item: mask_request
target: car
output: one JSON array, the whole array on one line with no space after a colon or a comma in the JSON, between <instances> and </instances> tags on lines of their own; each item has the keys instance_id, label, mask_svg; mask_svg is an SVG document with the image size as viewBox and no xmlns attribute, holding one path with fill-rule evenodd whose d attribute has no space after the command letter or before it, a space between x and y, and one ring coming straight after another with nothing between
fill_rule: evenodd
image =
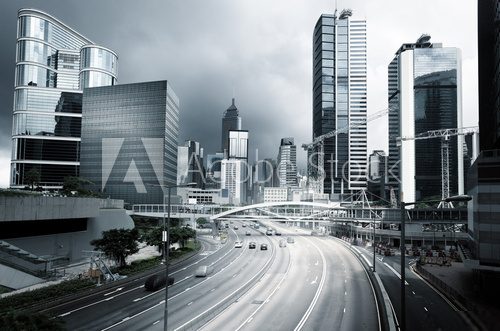
<instances>
[{"instance_id":1,"label":"car","mask_svg":"<svg viewBox=\"0 0 500 331\"><path fill-rule=\"evenodd\" d=\"M255 249L256 247L256 243L254 242L250 242L249 245L249 249Z\"/></svg>"},{"instance_id":2,"label":"car","mask_svg":"<svg viewBox=\"0 0 500 331\"><path fill-rule=\"evenodd\" d=\"M160 289L166 285L166 276L163 272L162 274L158 274L148 277L146 281L144 286L147 291L156 291ZM170 286L174 284L174 278L172 277L168 277L168 285Z\"/></svg>"},{"instance_id":3,"label":"car","mask_svg":"<svg viewBox=\"0 0 500 331\"><path fill-rule=\"evenodd\" d=\"M260 245L260 250L267 250L268 248L267 244L264 244L264 243Z\"/></svg>"},{"instance_id":4,"label":"car","mask_svg":"<svg viewBox=\"0 0 500 331\"><path fill-rule=\"evenodd\" d=\"M238 226L235 225L233 228L234 230L238 230Z\"/></svg>"},{"instance_id":5,"label":"car","mask_svg":"<svg viewBox=\"0 0 500 331\"><path fill-rule=\"evenodd\" d=\"M294 243L294 238L292 237L287 237L287 243Z\"/></svg>"},{"instance_id":6,"label":"car","mask_svg":"<svg viewBox=\"0 0 500 331\"><path fill-rule=\"evenodd\" d=\"M246 236L250 236L251 235L250 231L246 231L245 234Z\"/></svg>"},{"instance_id":7,"label":"car","mask_svg":"<svg viewBox=\"0 0 500 331\"><path fill-rule=\"evenodd\" d=\"M197 268L195 272L195 277L205 277L212 272L212 267L206 266L207 265L202 265Z\"/></svg>"},{"instance_id":8,"label":"car","mask_svg":"<svg viewBox=\"0 0 500 331\"><path fill-rule=\"evenodd\" d=\"M230 227L228 226L230 225L226 224L224 226L226 229Z\"/></svg>"},{"instance_id":9,"label":"car","mask_svg":"<svg viewBox=\"0 0 500 331\"><path fill-rule=\"evenodd\" d=\"M283 239L282 238L279 242L279 247L286 247L287 245L286 241Z\"/></svg>"},{"instance_id":10,"label":"car","mask_svg":"<svg viewBox=\"0 0 500 331\"><path fill-rule=\"evenodd\" d=\"M246 224L244 223L243 222L242 227L246 227Z\"/></svg>"},{"instance_id":11,"label":"car","mask_svg":"<svg viewBox=\"0 0 500 331\"><path fill-rule=\"evenodd\" d=\"M241 241L236 241L235 244L235 246L233 247L238 248L242 248L243 246L243 242Z\"/></svg>"},{"instance_id":12,"label":"car","mask_svg":"<svg viewBox=\"0 0 500 331\"><path fill-rule=\"evenodd\" d=\"M275 230L274 234L277 236L281 236L281 233L277 230Z\"/></svg>"},{"instance_id":13,"label":"car","mask_svg":"<svg viewBox=\"0 0 500 331\"><path fill-rule=\"evenodd\" d=\"M266 232L266 235L271 236L273 233L273 231L268 229Z\"/></svg>"}]
</instances>

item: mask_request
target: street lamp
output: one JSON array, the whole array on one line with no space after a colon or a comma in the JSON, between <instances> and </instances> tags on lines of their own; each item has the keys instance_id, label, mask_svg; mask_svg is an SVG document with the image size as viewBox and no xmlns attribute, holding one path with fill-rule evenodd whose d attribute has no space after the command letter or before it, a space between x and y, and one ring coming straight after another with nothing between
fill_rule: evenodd
<instances>
[{"instance_id":1,"label":"street lamp","mask_svg":"<svg viewBox=\"0 0 500 331\"><path fill-rule=\"evenodd\" d=\"M400 292L401 298L401 313L400 330L405 331L406 329L406 312L405 273L405 239L406 241L405 233L406 211L406 206L413 205L420 202L406 202L400 201L401 215L401 239L400 237L401 262L400 270L401 276L401 282L400 284L401 288ZM473 198L468 195L458 195L439 200L435 200L421 201L424 203L449 202L462 202L469 201Z\"/></svg>"},{"instance_id":2,"label":"street lamp","mask_svg":"<svg viewBox=\"0 0 500 331\"><path fill-rule=\"evenodd\" d=\"M167 222L165 219L165 192L163 190L163 229L162 233L163 251L163 258L165 265L166 280L165 295L164 323L164 331L168 331L168 296L169 274L169 257L170 235L170 222L171 190L172 188L189 187L195 186L197 183L192 182L187 184L175 185L167 186L169 185L161 185L149 184L152 186L156 186L168 189Z\"/></svg>"}]
</instances>

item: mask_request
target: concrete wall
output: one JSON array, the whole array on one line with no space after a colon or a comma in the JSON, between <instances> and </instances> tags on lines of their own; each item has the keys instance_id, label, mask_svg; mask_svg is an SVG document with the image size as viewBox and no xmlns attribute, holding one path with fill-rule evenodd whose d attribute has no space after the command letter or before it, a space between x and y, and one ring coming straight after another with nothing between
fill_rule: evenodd
<instances>
[{"instance_id":1,"label":"concrete wall","mask_svg":"<svg viewBox=\"0 0 500 331\"><path fill-rule=\"evenodd\" d=\"M98 216L101 199L91 198L55 197L33 196L18 196L10 197L0 196L0 221L21 221L51 219L85 218Z\"/></svg>"},{"instance_id":2,"label":"concrete wall","mask_svg":"<svg viewBox=\"0 0 500 331\"><path fill-rule=\"evenodd\" d=\"M101 238L102 231L118 228L131 229L134 227L133 221L124 209L99 209L95 208L97 215L88 219L87 224L87 231L76 232L41 236L10 239L4 240L7 242L20 248L39 256L64 256L68 257L71 263L76 262L83 259L82 250L93 250L93 246L90 245L90 241L94 239ZM93 199L98 203L99 199Z\"/></svg>"}]
</instances>

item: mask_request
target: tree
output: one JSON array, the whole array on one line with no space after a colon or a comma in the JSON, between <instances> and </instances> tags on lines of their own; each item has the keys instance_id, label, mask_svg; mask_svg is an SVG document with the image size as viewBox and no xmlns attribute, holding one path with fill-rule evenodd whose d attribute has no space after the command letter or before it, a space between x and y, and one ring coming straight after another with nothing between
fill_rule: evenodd
<instances>
[{"instance_id":1,"label":"tree","mask_svg":"<svg viewBox=\"0 0 500 331\"><path fill-rule=\"evenodd\" d=\"M34 186L40 182L40 180L41 176L39 172L36 168L32 168L26 173L25 174L24 179L25 183L29 185L31 190L33 191L34 190Z\"/></svg>"},{"instance_id":2,"label":"tree","mask_svg":"<svg viewBox=\"0 0 500 331\"><path fill-rule=\"evenodd\" d=\"M76 192L75 191L80 195L89 196L95 195L90 191L84 188L84 185L88 185L93 183L92 182L86 179L80 177L70 176L69 176L64 178L63 189L64 193L71 196L72 192Z\"/></svg>"},{"instance_id":3,"label":"tree","mask_svg":"<svg viewBox=\"0 0 500 331\"><path fill-rule=\"evenodd\" d=\"M155 227L154 227L148 231L142 236L142 240L146 242L148 245L153 246L158 246L159 253L163 251L162 233L163 229L163 228L159 226Z\"/></svg>"},{"instance_id":4,"label":"tree","mask_svg":"<svg viewBox=\"0 0 500 331\"><path fill-rule=\"evenodd\" d=\"M126 229L114 229L102 232L102 238L93 240L89 243L95 247L95 250L99 250L104 252L106 256L115 260L120 267L126 266L126 257L138 252L138 244L139 234L136 228L130 230Z\"/></svg>"},{"instance_id":5,"label":"tree","mask_svg":"<svg viewBox=\"0 0 500 331\"><path fill-rule=\"evenodd\" d=\"M196 222L199 228L200 226L200 229L203 225L208 223L208 221L206 219L206 218L201 217L203 218L198 218L196 221Z\"/></svg>"},{"instance_id":6,"label":"tree","mask_svg":"<svg viewBox=\"0 0 500 331\"><path fill-rule=\"evenodd\" d=\"M170 233L170 242L173 243L178 242L182 249L185 245L185 243L188 239L197 237L196 236L196 231L190 228L186 227L172 227Z\"/></svg>"}]
</instances>

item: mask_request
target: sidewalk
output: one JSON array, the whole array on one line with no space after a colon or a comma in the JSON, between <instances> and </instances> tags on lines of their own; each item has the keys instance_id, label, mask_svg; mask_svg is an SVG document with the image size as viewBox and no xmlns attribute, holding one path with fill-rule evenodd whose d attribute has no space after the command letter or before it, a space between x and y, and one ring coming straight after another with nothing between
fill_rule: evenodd
<instances>
[{"instance_id":1,"label":"sidewalk","mask_svg":"<svg viewBox=\"0 0 500 331\"><path fill-rule=\"evenodd\" d=\"M450 266L441 266L429 264L416 267L416 271L438 289L453 301L461 305L460 309L464 309L473 315L472 318L484 330L493 330L498 328L500 317L500 305L494 305L486 300L478 293L474 290L473 271L467 268L460 262L452 262Z\"/></svg>"}]
</instances>

